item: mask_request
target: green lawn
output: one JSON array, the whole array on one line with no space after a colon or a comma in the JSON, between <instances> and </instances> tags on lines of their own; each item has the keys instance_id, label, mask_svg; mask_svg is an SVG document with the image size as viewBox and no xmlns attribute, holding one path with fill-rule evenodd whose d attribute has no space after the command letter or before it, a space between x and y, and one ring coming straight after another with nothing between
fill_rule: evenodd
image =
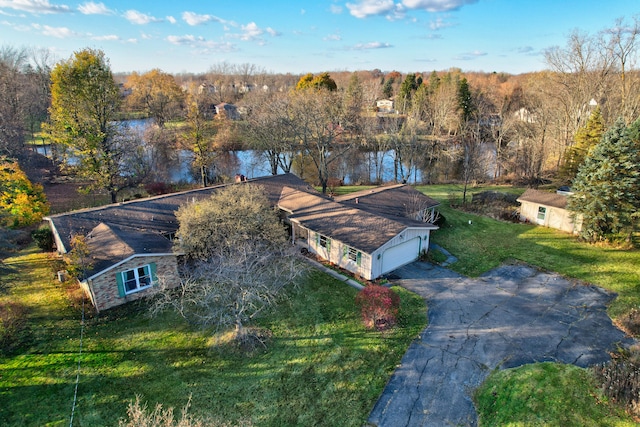
<instances>
[{"instance_id":1,"label":"green lawn","mask_svg":"<svg viewBox=\"0 0 640 427\"><path fill-rule=\"evenodd\" d=\"M259 320L258 326L271 329L273 337L268 351L245 357L227 348L212 348L209 334L191 327L170 311L151 319L142 303L132 303L86 320L74 426L114 426L126 413L127 406L138 394L150 408L159 402L166 407L182 408L192 395L191 414L231 422L248 421L258 426L310 425L341 426L362 426L389 377L410 343L424 327L426 321L424 301L413 294L397 288L402 297L401 327L385 333L364 331L354 299L357 291L321 273L313 273L299 291L291 291L289 299ZM4 261L10 272L2 277L4 286L0 286L0 299L24 303L28 308L28 332L23 344L13 355L0 355L0 426L69 426L78 360L81 312L71 305L63 285L56 282L47 256L31 249Z\"/></svg>"},{"instance_id":2,"label":"green lawn","mask_svg":"<svg viewBox=\"0 0 640 427\"><path fill-rule=\"evenodd\" d=\"M570 426L591 427L614 426L618 427L638 425L622 411L611 406L598 388L589 372L575 366L550 363L540 363L496 372L476 391L475 399L483 427L522 426L566 427Z\"/></svg>"}]
</instances>

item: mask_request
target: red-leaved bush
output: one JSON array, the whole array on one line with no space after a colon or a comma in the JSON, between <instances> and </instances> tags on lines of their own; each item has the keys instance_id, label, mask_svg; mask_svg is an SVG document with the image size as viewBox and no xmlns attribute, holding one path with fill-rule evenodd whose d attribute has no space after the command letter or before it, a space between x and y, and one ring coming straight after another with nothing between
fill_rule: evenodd
<instances>
[{"instance_id":1,"label":"red-leaved bush","mask_svg":"<svg viewBox=\"0 0 640 427\"><path fill-rule=\"evenodd\" d=\"M360 306L363 322L366 328L371 329L383 330L389 328L395 324L400 304L399 296L392 289L379 285L368 285L359 292L356 297L356 304Z\"/></svg>"}]
</instances>

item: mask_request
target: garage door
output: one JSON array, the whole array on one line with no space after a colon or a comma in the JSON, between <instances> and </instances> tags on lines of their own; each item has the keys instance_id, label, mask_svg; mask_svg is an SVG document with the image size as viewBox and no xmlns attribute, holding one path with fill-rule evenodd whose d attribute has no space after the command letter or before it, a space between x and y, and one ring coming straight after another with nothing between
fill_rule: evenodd
<instances>
[{"instance_id":1,"label":"garage door","mask_svg":"<svg viewBox=\"0 0 640 427\"><path fill-rule=\"evenodd\" d=\"M415 238L398 245L389 248L382 254L382 274L389 272L418 258L420 246L420 238Z\"/></svg>"}]
</instances>

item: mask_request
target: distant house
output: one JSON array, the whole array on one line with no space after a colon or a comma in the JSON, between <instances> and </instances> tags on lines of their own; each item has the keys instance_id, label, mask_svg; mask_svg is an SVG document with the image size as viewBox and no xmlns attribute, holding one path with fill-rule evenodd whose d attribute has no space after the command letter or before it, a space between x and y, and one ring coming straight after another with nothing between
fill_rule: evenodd
<instances>
[{"instance_id":1,"label":"distant house","mask_svg":"<svg viewBox=\"0 0 640 427\"><path fill-rule=\"evenodd\" d=\"M403 185L388 186L356 193L333 200L320 193L291 173L248 180L263 188L270 203L280 209L284 222L290 225L292 242L324 259L366 279L374 279L416 259L428 249L431 231L438 229L432 222L434 208L438 203L409 186ZM222 185L61 214L47 217L54 235L58 251L65 254L71 250L71 240L74 235L84 236L90 253L89 266L80 281L82 287L98 311L110 308L148 295L160 276L177 283L177 270L180 254L174 252L172 239L179 227L174 213L182 205L205 198L226 185Z\"/></svg>"},{"instance_id":2,"label":"distant house","mask_svg":"<svg viewBox=\"0 0 640 427\"><path fill-rule=\"evenodd\" d=\"M226 103L221 103L216 105L215 106L215 111L217 115L224 115L228 118L232 120L236 120L240 118L240 114L236 106L232 104Z\"/></svg>"},{"instance_id":3,"label":"distant house","mask_svg":"<svg viewBox=\"0 0 640 427\"><path fill-rule=\"evenodd\" d=\"M532 189L528 189L516 200L521 203L520 212L520 220L572 233L578 233L581 229L581 223L574 224L570 212L566 209L567 203L567 197L572 194L564 189L554 193Z\"/></svg>"},{"instance_id":4,"label":"distant house","mask_svg":"<svg viewBox=\"0 0 640 427\"><path fill-rule=\"evenodd\" d=\"M376 101L376 105L378 112L385 113L393 113L394 111L394 101L390 99L384 99Z\"/></svg>"}]
</instances>

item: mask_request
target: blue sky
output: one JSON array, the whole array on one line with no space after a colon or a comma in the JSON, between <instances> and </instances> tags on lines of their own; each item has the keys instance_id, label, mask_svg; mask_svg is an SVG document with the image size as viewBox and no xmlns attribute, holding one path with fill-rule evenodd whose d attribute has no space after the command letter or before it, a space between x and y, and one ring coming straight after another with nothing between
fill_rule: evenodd
<instances>
[{"instance_id":1,"label":"blue sky","mask_svg":"<svg viewBox=\"0 0 640 427\"><path fill-rule=\"evenodd\" d=\"M465 71L506 72L516 74L544 69L543 51L552 46L564 46L568 36L574 28L591 34L614 25L616 18L633 16L640 13L639 0L358 0L338 1L262 0L142 1L0 0L0 46L49 48L57 59L68 59L73 52L87 47L103 49L115 72L146 71L156 68L172 73L189 72L200 73L219 63L252 64L268 72L300 74L310 72L378 69L405 72L443 70L456 67Z\"/></svg>"}]
</instances>

